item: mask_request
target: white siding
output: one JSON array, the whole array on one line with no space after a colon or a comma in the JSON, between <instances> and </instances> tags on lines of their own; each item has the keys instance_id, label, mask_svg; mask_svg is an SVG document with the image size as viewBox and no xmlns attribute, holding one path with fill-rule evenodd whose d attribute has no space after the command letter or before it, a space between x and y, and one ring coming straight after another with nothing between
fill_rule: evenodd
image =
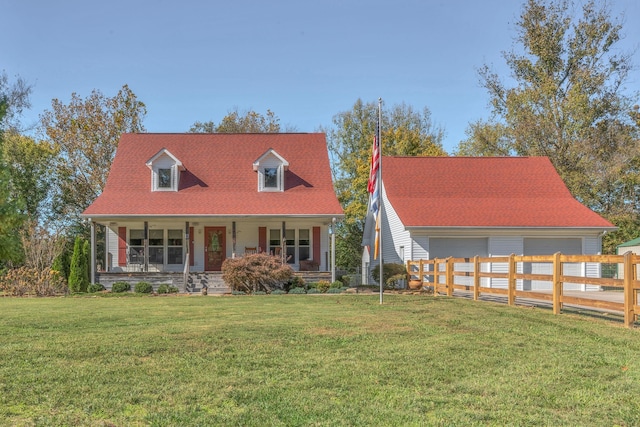
<instances>
[{"instance_id":1,"label":"white siding","mask_svg":"<svg viewBox=\"0 0 640 427\"><path fill-rule=\"evenodd\" d=\"M597 237L587 237L583 239L583 254L587 255L600 254L601 252L601 240ZM585 263L585 277L601 277L601 263ZM584 284L584 291L597 291L601 290L601 287L597 285Z\"/></svg>"},{"instance_id":2,"label":"white siding","mask_svg":"<svg viewBox=\"0 0 640 427\"><path fill-rule=\"evenodd\" d=\"M489 256L496 257L508 256L512 254L519 255L523 253L523 238L520 236L498 236L489 238ZM488 282L487 286L490 287L508 289L508 283L507 279L495 278L491 278ZM490 272L501 273L508 273L509 268L508 263L492 263L491 265ZM521 280L518 280L516 284L517 289L522 289L523 284Z\"/></svg>"},{"instance_id":3,"label":"white siding","mask_svg":"<svg viewBox=\"0 0 640 427\"><path fill-rule=\"evenodd\" d=\"M412 260L429 259L429 238L425 235L421 235L413 234L411 241L411 252L410 256Z\"/></svg>"},{"instance_id":4,"label":"white siding","mask_svg":"<svg viewBox=\"0 0 640 427\"><path fill-rule=\"evenodd\" d=\"M461 263L456 263L454 267L455 271L469 272L473 272L473 257L476 256L486 257L488 254L488 238L446 238L431 238L429 242L430 252L431 258L445 258L449 257L460 258L469 258L471 262ZM473 277L455 277L455 283L460 285L473 286Z\"/></svg>"},{"instance_id":5,"label":"white siding","mask_svg":"<svg viewBox=\"0 0 640 427\"><path fill-rule=\"evenodd\" d=\"M582 238L525 238L523 255L549 255L558 252L565 254L581 254L582 250ZM553 268L551 263L528 263L525 267L525 273L538 274L553 274ZM524 285L526 290L552 290L552 283L547 281L530 281L526 280ZM565 275L582 276L582 263L563 264L563 272ZM579 284L565 284L564 290L581 290L583 285Z\"/></svg>"},{"instance_id":6,"label":"white siding","mask_svg":"<svg viewBox=\"0 0 640 427\"><path fill-rule=\"evenodd\" d=\"M117 227L115 230L107 226L107 233L106 237L108 246L107 252L107 256L108 262L106 270L109 271L114 267L118 266L119 261L118 256L118 240Z\"/></svg>"}]
</instances>

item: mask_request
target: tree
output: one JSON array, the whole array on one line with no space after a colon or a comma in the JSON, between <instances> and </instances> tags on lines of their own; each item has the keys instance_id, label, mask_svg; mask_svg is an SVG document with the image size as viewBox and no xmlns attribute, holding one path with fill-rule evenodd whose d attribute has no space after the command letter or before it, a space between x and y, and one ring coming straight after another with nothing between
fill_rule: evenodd
<instances>
[{"instance_id":1,"label":"tree","mask_svg":"<svg viewBox=\"0 0 640 427\"><path fill-rule=\"evenodd\" d=\"M5 137L5 142L2 146L2 152L6 167L10 177L10 182L9 186L12 199L20 201L20 206L23 214L30 219L36 221L40 220L43 213L50 198L51 183L55 177L54 162L57 151L53 145L46 141L36 142L33 138L21 135L15 132L6 132Z\"/></svg>"},{"instance_id":2,"label":"tree","mask_svg":"<svg viewBox=\"0 0 640 427\"><path fill-rule=\"evenodd\" d=\"M19 262L23 256L19 230L24 221L24 216L20 213L21 209L20 202L12 197L10 189L11 183L11 176L3 155L4 150L0 149L0 268ZM8 97L0 94L0 148L4 146L4 135L3 120L9 108Z\"/></svg>"},{"instance_id":3,"label":"tree","mask_svg":"<svg viewBox=\"0 0 640 427\"><path fill-rule=\"evenodd\" d=\"M373 102L364 104L361 100L357 100L351 111L342 112L333 117L333 129L326 130L336 192L345 212L345 219L338 227L337 233L340 238L336 241L336 263L344 268L355 269L360 264L362 235L368 206L367 182L369 174L372 144L376 130L378 115L378 104ZM430 111L425 107L421 113L404 103L382 111L381 135L383 155L432 156L442 156L447 154L442 147L444 131L432 123Z\"/></svg>"},{"instance_id":4,"label":"tree","mask_svg":"<svg viewBox=\"0 0 640 427\"><path fill-rule=\"evenodd\" d=\"M572 16L573 5L570 1L528 0L518 21L516 42L522 46L522 52L513 51L503 54L516 85L508 86L486 65L479 70L481 84L489 93L492 115L491 120L472 123L467 131L468 138L459 145L457 154L476 155L537 155L548 156L574 196L589 207L615 223L622 219L636 223L636 230L640 229L639 196L637 192L640 124L635 114L633 98L624 93L624 86L632 69L631 55L618 50L616 44L621 38L622 25L612 18L607 4L592 0L583 5L581 16Z\"/></svg>"},{"instance_id":5,"label":"tree","mask_svg":"<svg viewBox=\"0 0 640 427\"><path fill-rule=\"evenodd\" d=\"M33 87L27 83L22 78L18 77L16 81L11 84L5 71L0 72L0 102L0 129L15 131L19 131L21 127L20 118L22 114L23 110L30 108L31 106L29 98Z\"/></svg>"},{"instance_id":6,"label":"tree","mask_svg":"<svg viewBox=\"0 0 640 427\"><path fill-rule=\"evenodd\" d=\"M140 101L127 85L124 85L113 98L106 97L99 91L95 90L84 100L77 93L72 93L70 103L65 105L58 99L52 100L52 109L45 112L41 117L41 126L51 142L59 148L56 165L58 177L57 186L59 190L54 201L54 208L57 213L72 221L77 221L81 212L101 193L106 181L121 133L144 132L142 121L146 113L145 104Z\"/></svg>"},{"instance_id":7,"label":"tree","mask_svg":"<svg viewBox=\"0 0 640 427\"><path fill-rule=\"evenodd\" d=\"M225 116L217 126L213 121L203 122L195 122L189 130L192 133L278 133L281 131L280 120L271 110L267 110L266 116L251 110L241 114L237 108ZM294 129L289 127L284 131L289 132L294 131Z\"/></svg>"},{"instance_id":8,"label":"tree","mask_svg":"<svg viewBox=\"0 0 640 427\"><path fill-rule=\"evenodd\" d=\"M72 256L68 281L68 287L71 292L86 292L89 283L87 255L85 247L88 242L80 237L76 237L74 244L74 248Z\"/></svg>"}]
</instances>

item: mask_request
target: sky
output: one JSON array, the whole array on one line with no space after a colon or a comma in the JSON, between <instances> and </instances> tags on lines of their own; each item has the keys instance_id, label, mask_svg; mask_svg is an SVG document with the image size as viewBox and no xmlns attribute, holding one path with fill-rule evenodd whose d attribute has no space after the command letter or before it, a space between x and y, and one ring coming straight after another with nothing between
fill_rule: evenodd
<instances>
[{"instance_id":1,"label":"sky","mask_svg":"<svg viewBox=\"0 0 640 427\"><path fill-rule=\"evenodd\" d=\"M31 98L32 108L23 115L23 126L34 124L55 98L66 104L74 92L84 99L95 89L112 98L125 83L148 108L144 123L147 132L186 132L195 121L219 121L232 110L275 113L281 124L305 133L332 127L332 119L341 112L350 111L356 101L376 102L380 97L387 108L404 103L420 111L426 106L431 112L433 123L445 130L444 147L450 153L463 138L469 123L490 117L487 92L479 84L477 69L486 64L506 79L510 75L501 53L515 47L516 26L524 0L172 0L0 0L4 38L0 46L0 66L13 82L19 76L33 86ZM624 39L619 47L627 51L640 47L640 2L636 0L611 0L614 17L624 13ZM635 69L627 85L627 91L640 92L640 72ZM633 58L640 70L640 51Z\"/></svg>"}]
</instances>

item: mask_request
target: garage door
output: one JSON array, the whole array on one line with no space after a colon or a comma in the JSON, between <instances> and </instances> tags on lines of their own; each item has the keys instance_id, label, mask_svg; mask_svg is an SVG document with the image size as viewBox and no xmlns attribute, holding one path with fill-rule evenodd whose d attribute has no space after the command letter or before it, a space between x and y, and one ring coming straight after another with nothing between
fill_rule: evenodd
<instances>
[{"instance_id":1,"label":"garage door","mask_svg":"<svg viewBox=\"0 0 640 427\"><path fill-rule=\"evenodd\" d=\"M578 238L552 239L554 238L524 238L524 255L551 255L557 252L564 254L582 254L582 239ZM551 263L528 263L524 265L523 272L526 274L553 274L553 268ZM523 280L523 290L552 290L552 283L547 281ZM582 265L578 262L573 264L564 264L564 274L569 275L581 275ZM564 287L566 290L579 289L580 285L570 284Z\"/></svg>"},{"instance_id":2,"label":"garage door","mask_svg":"<svg viewBox=\"0 0 640 427\"><path fill-rule=\"evenodd\" d=\"M460 258L472 258L477 255L483 257L488 256L488 238L430 238L429 243L429 254L431 259L436 258L445 258L449 257ZM455 277L455 283L462 285L469 286L473 285L473 277ZM473 271L473 262L457 264L454 267L456 271ZM445 279L441 277L441 282Z\"/></svg>"}]
</instances>

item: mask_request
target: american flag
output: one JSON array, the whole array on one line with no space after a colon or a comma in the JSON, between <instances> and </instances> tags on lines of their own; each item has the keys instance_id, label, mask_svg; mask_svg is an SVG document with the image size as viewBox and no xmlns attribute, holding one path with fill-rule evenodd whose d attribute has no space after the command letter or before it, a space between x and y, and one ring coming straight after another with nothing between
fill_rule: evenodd
<instances>
[{"instance_id":1,"label":"american flag","mask_svg":"<svg viewBox=\"0 0 640 427\"><path fill-rule=\"evenodd\" d=\"M368 184L368 191L370 194L370 207L375 219L378 214L379 193L378 182L378 173L380 162L380 154L379 139L377 135L376 135L373 142L370 173Z\"/></svg>"}]
</instances>

